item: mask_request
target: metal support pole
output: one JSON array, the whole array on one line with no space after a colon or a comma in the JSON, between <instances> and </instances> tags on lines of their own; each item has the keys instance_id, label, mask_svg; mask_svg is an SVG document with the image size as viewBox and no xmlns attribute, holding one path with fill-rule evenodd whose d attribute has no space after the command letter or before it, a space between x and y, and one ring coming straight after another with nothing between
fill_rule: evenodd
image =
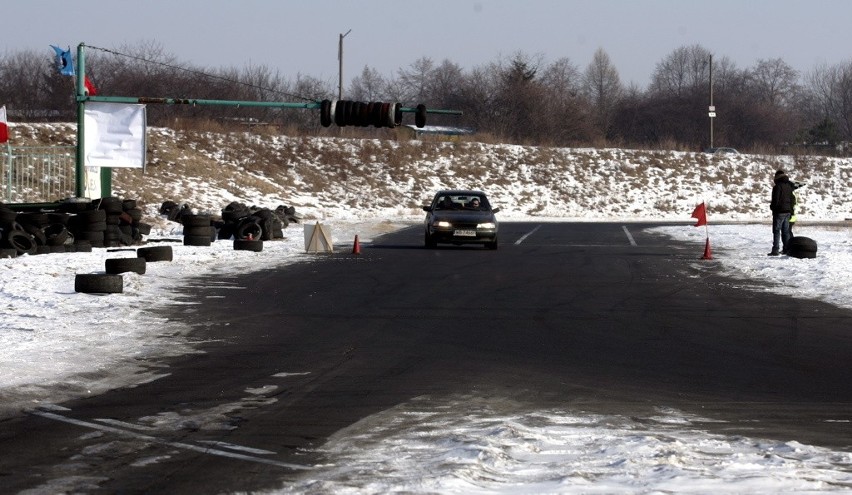
<instances>
[{"instance_id":1,"label":"metal support pole","mask_svg":"<svg viewBox=\"0 0 852 495\"><path fill-rule=\"evenodd\" d=\"M76 84L77 106L77 140L76 157L75 180L75 196L81 199L85 194L85 165L84 161L85 133L84 129L85 123L85 94L84 90L85 66L85 60L84 43L79 43L77 50L77 79Z\"/></svg>"}]
</instances>

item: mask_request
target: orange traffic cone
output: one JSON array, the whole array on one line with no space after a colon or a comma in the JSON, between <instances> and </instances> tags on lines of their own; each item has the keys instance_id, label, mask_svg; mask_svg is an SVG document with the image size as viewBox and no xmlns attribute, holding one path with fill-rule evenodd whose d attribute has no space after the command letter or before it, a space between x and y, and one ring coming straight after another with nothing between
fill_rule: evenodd
<instances>
[{"instance_id":1,"label":"orange traffic cone","mask_svg":"<svg viewBox=\"0 0 852 495\"><path fill-rule=\"evenodd\" d=\"M704 253L702 257L702 259L708 260L712 260L712 255L710 245L709 236L706 241Z\"/></svg>"},{"instance_id":2,"label":"orange traffic cone","mask_svg":"<svg viewBox=\"0 0 852 495\"><path fill-rule=\"evenodd\" d=\"M359 255L361 254L361 252L359 240L357 233L354 240L352 254Z\"/></svg>"}]
</instances>

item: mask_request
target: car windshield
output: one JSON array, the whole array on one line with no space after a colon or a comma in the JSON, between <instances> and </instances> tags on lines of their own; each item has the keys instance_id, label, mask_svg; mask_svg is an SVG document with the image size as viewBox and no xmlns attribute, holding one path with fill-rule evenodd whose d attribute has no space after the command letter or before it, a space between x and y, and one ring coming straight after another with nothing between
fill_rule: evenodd
<instances>
[{"instance_id":1,"label":"car windshield","mask_svg":"<svg viewBox=\"0 0 852 495\"><path fill-rule=\"evenodd\" d=\"M470 194L448 194L446 195L441 195L436 198L435 207L436 210L467 210L490 211L490 206L486 198L482 195Z\"/></svg>"}]
</instances>

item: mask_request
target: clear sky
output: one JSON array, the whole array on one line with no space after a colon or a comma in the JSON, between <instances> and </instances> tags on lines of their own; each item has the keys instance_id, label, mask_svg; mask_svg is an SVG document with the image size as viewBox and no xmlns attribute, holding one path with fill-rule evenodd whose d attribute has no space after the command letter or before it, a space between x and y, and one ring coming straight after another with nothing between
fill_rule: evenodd
<instances>
[{"instance_id":1,"label":"clear sky","mask_svg":"<svg viewBox=\"0 0 852 495\"><path fill-rule=\"evenodd\" d=\"M53 0L5 0L1 8L3 53L32 49L51 55L50 44L75 47L80 43L111 49L153 41L183 62L202 67L242 67L262 64L291 79L300 73L336 83L338 75L338 36L351 30L344 40L344 84L368 65L388 77L425 55L438 63L447 59L467 69L508 58L520 52L551 62L564 57L584 70L598 47L606 50L624 82L646 87L656 64L678 47L700 44L718 57L727 56L740 68L750 67L759 59L781 58L798 71L808 72L820 63L835 64L852 61L852 0L575 0L300 0L87 0L83 3Z\"/></svg>"}]
</instances>

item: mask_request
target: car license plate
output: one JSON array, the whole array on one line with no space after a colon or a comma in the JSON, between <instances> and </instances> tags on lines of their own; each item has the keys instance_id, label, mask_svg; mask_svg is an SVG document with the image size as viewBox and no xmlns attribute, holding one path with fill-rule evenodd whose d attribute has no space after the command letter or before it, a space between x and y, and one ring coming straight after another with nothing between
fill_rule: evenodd
<instances>
[{"instance_id":1,"label":"car license plate","mask_svg":"<svg viewBox=\"0 0 852 495\"><path fill-rule=\"evenodd\" d=\"M455 230L454 232L454 236L459 237L476 237L476 231L474 230Z\"/></svg>"}]
</instances>

